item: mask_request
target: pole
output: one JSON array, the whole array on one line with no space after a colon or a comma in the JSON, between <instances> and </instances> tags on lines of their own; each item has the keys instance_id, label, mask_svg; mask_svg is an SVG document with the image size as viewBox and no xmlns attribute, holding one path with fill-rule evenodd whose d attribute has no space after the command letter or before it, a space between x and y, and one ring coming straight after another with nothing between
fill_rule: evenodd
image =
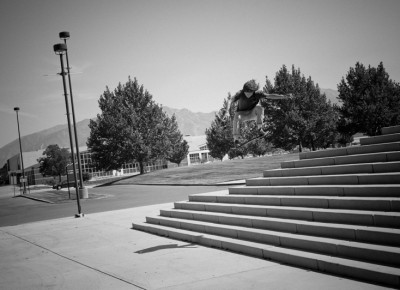
<instances>
[{"instance_id":1,"label":"pole","mask_svg":"<svg viewBox=\"0 0 400 290\"><path fill-rule=\"evenodd\" d=\"M21 141L20 132L19 119L18 114L19 108L14 108L15 112L16 110L17 120L18 131L19 141L20 153L22 169L23 187L23 193L25 196L26 192L25 177L24 165L23 160L23 155Z\"/></svg>"},{"instance_id":2,"label":"pole","mask_svg":"<svg viewBox=\"0 0 400 290\"><path fill-rule=\"evenodd\" d=\"M74 108L73 97L71 81L70 73L70 69L68 55L68 51L65 52L66 57L67 67L67 71L69 84L69 88L71 104L73 121L74 133L75 140L76 152L78 163L80 187L82 189L84 188L83 181L82 169L81 164L79 148L78 136L77 135L76 122ZM67 45L65 37L64 39L64 43Z\"/></svg>"},{"instance_id":3,"label":"pole","mask_svg":"<svg viewBox=\"0 0 400 290\"><path fill-rule=\"evenodd\" d=\"M63 60L62 53L60 53L61 71L61 77L62 75L64 93L66 106L67 116L68 128L69 132L71 152L73 169L75 185L78 210L78 214L80 217L81 213L81 209L79 193L77 183L76 175L76 171L74 157L74 151L73 147L72 136L70 120L69 106L68 101L68 97L65 78L64 64Z\"/></svg>"}]
</instances>

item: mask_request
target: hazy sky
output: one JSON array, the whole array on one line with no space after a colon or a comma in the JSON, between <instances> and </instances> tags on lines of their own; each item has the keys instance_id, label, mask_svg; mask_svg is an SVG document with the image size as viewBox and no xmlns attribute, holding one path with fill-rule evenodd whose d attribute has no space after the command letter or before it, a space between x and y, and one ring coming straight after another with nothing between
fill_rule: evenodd
<instances>
[{"instance_id":1,"label":"hazy sky","mask_svg":"<svg viewBox=\"0 0 400 290\"><path fill-rule=\"evenodd\" d=\"M20 106L21 136L66 123L66 112L61 76L43 76L60 72L60 59L53 51L53 45L62 41L57 37L60 31L70 31L71 37L68 41L70 64L73 72L80 72L72 77L72 84L77 121L95 117L99 110L97 101L107 86L113 90L119 82L125 83L129 76L136 77L153 96L156 103L175 108L186 108L195 112L208 112L219 109L229 92L236 93L247 80L254 78L263 86L267 75L272 82L276 73L284 65L299 68L306 77L310 76L322 88L336 89L341 79L357 61L375 67L382 61L391 78L400 82L400 1L379 0L295 0L289 1L181 0L140 1L136 0L0 0L0 148L18 138L14 106Z\"/></svg>"}]
</instances>

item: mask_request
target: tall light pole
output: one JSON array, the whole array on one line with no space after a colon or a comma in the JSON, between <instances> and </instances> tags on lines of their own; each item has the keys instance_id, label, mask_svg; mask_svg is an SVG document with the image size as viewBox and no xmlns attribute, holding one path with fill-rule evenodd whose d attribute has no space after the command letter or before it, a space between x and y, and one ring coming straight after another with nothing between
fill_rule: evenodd
<instances>
[{"instance_id":1,"label":"tall light pole","mask_svg":"<svg viewBox=\"0 0 400 290\"><path fill-rule=\"evenodd\" d=\"M61 77L62 75L64 93L66 106L67 118L69 134L71 152L73 169L74 179L75 183L76 195L78 209L78 213L74 216L79 217L83 216L81 209L77 180L75 162L74 153L74 149L72 140L72 136L70 120L68 97L65 78L65 74L63 56L66 53L67 49L67 45L62 43L54 44L53 48L56 55L60 55L61 71Z\"/></svg>"},{"instance_id":2,"label":"tall light pole","mask_svg":"<svg viewBox=\"0 0 400 290\"><path fill-rule=\"evenodd\" d=\"M88 198L88 192L83 183L83 179L81 162L80 158L79 145L77 133L76 122L74 108L73 96L72 89L70 73L70 68L68 56L68 52L66 49L65 53L67 65L67 70L69 85L69 89L70 95L71 105L73 120L74 133L76 150L77 160L78 161L80 192L82 193L82 197L84 198ZM66 41L70 38L70 33L66 31L64 31L59 33L59 37L64 40L64 44L67 45Z\"/></svg>"},{"instance_id":3,"label":"tall light pole","mask_svg":"<svg viewBox=\"0 0 400 290\"><path fill-rule=\"evenodd\" d=\"M16 110L17 121L18 131L19 141L20 153L22 169L23 193L25 196L26 192L25 175L23 159L23 155L21 142L20 131L19 121L18 112L20 109L19 107L15 107L14 110L15 112Z\"/></svg>"}]
</instances>

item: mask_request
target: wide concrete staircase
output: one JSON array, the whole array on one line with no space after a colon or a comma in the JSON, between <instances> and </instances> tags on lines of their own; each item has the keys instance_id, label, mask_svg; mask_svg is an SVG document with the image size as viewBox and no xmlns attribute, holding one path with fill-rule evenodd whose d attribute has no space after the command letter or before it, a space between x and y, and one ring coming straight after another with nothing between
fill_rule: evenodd
<instances>
[{"instance_id":1,"label":"wide concrete staircase","mask_svg":"<svg viewBox=\"0 0 400 290\"><path fill-rule=\"evenodd\" d=\"M132 228L168 237L232 251L291 265L328 273L400 288L400 126L383 128L381 136L362 138L360 146L301 153L300 160L283 162L280 169L263 171L263 177L246 180L246 186L233 187L226 191L208 193L189 196L189 201L175 203L173 209L160 211L160 216L146 217L146 222L134 222Z\"/></svg>"}]
</instances>

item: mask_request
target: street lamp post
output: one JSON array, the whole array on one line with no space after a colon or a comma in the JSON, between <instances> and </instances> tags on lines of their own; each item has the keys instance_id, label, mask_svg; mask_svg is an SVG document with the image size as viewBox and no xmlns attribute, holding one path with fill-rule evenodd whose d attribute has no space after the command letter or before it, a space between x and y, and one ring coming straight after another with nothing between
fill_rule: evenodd
<instances>
[{"instance_id":1,"label":"street lamp post","mask_svg":"<svg viewBox=\"0 0 400 290\"><path fill-rule=\"evenodd\" d=\"M64 93L66 106L67 119L69 134L70 143L72 160L74 179L75 183L76 195L78 209L78 213L74 216L79 217L83 216L81 209L80 200L77 181L76 175L76 171L73 145L70 118L67 89L66 86L64 65L63 56L66 53L67 49L67 45L62 43L54 44L53 48L56 55L60 55L61 71L61 77L62 75Z\"/></svg>"},{"instance_id":2,"label":"street lamp post","mask_svg":"<svg viewBox=\"0 0 400 290\"><path fill-rule=\"evenodd\" d=\"M26 193L25 173L24 169L23 156L21 141L20 132L19 120L18 113L18 112L20 109L19 107L15 107L14 110L15 112L16 110L17 121L18 131L19 141L20 153L22 169L22 175L23 191L24 196Z\"/></svg>"},{"instance_id":3,"label":"street lamp post","mask_svg":"<svg viewBox=\"0 0 400 290\"><path fill-rule=\"evenodd\" d=\"M69 84L69 88L71 105L73 121L74 132L76 151L77 161L78 161L80 192L82 193L82 197L84 198L88 198L88 192L83 183L83 179L81 162L80 158L79 145L77 133L76 122L74 108L73 96L72 89L70 73L70 68L68 55L68 51L66 49L65 53L67 65L67 71ZM67 45L66 41L70 38L70 33L65 31L59 33L59 37L64 40L64 44Z\"/></svg>"}]
</instances>

